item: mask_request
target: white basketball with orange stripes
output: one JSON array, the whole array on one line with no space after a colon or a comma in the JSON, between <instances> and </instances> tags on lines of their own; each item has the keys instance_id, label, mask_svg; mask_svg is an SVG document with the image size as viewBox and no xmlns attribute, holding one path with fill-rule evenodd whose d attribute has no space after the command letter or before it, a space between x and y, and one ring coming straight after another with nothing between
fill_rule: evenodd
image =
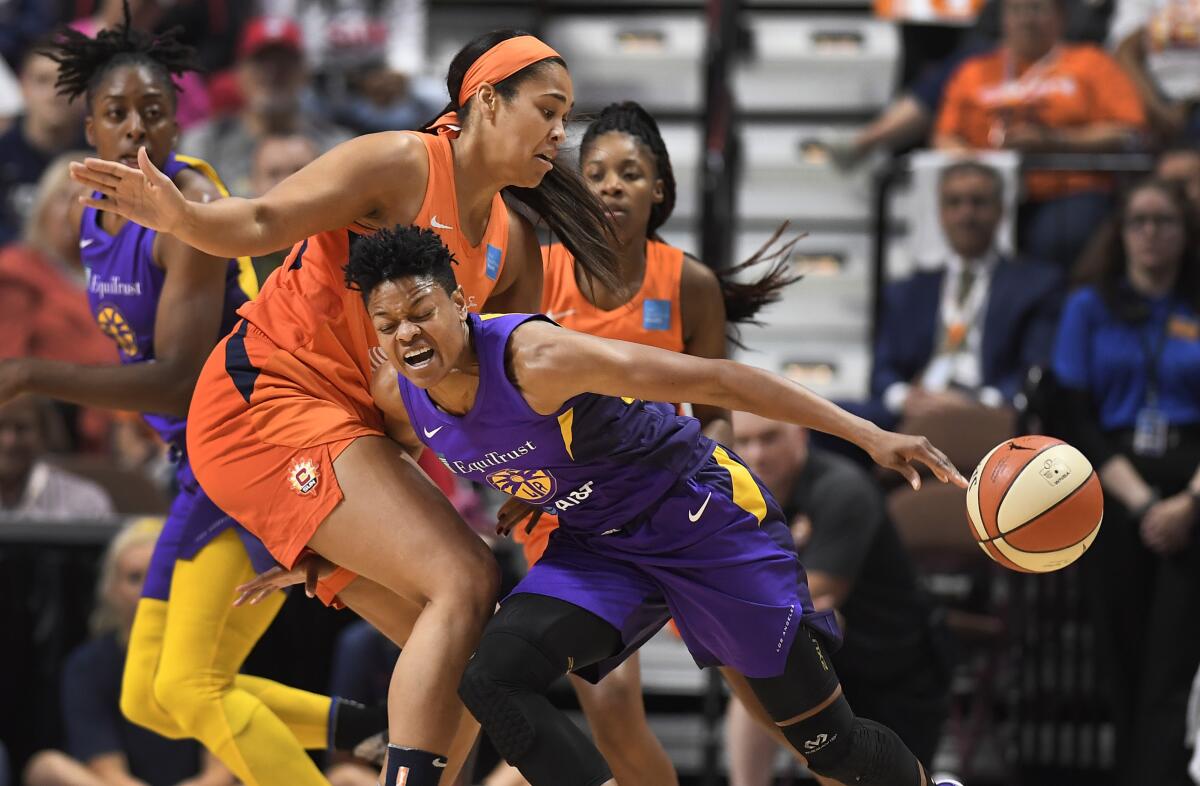
<instances>
[{"instance_id":1,"label":"white basketball with orange stripes","mask_svg":"<svg viewBox=\"0 0 1200 786\"><path fill-rule=\"evenodd\" d=\"M1025 436L1006 441L989 452L975 469L967 489L967 512L975 539L992 560L1013 570L1034 573L1050 572L1071 564L1089 548L1099 532L1103 513L1103 498L1099 480L1090 463L1077 449L1059 440L1043 436Z\"/></svg>"}]
</instances>

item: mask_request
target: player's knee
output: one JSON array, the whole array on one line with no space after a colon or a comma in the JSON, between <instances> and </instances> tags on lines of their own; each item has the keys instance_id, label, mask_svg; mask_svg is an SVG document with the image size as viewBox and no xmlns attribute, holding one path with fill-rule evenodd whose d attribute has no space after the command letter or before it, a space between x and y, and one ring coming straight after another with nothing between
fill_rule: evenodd
<instances>
[{"instance_id":1,"label":"player's knee","mask_svg":"<svg viewBox=\"0 0 1200 786\"><path fill-rule=\"evenodd\" d=\"M161 672L154 679L153 694L157 703L188 736L200 737L207 717L220 709L220 691L204 684L198 675L173 674L169 672Z\"/></svg>"},{"instance_id":2,"label":"player's knee","mask_svg":"<svg viewBox=\"0 0 1200 786\"><path fill-rule=\"evenodd\" d=\"M119 708L123 716L132 723L169 738L178 738L177 727L170 717L164 713L154 695L152 675L142 673L134 674L127 672L123 677L119 702Z\"/></svg>"},{"instance_id":3,"label":"player's knee","mask_svg":"<svg viewBox=\"0 0 1200 786\"><path fill-rule=\"evenodd\" d=\"M861 786L888 786L913 778L918 769L916 759L893 731L871 720L854 718L849 729L817 751L805 754L810 769L816 774L845 783L861 784Z\"/></svg>"},{"instance_id":4,"label":"player's knee","mask_svg":"<svg viewBox=\"0 0 1200 786\"><path fill-rule=\"evenodd\" d=\"M500 571L495 559L487 548L481 544L478 554L474 549L469 553L460 555L464 562L453 574L447 576L434 591L431 600L444 602L454 609L460 619L469 620L481 629L494 612L499 593L500 581Z\"/></svg>"},{"instance_id":5,"label":"player's knee","mask_svg":"<svg viewBox=\"0 0 1200 786\"><path fill-rule=\"evenodd\" d=\"M781 725L781 730L793 747L807 759L810 769L819 774L826 775L826 770L832 767L836 768L844 757L851 744L853 730L857 721L845 697L839 694L836 699L814 714L797 722Z\"/></svg>"}]
</instances>

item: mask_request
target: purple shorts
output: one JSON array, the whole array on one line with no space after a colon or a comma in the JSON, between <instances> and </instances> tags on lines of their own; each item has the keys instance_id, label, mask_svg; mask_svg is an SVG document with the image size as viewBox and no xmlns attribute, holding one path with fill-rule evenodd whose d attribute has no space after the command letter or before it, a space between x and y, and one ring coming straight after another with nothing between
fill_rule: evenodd
<instances>
[{"instance_id":1,"label":"purple shorts","mask_svg":"<svg viewBox=\"0 0 1200 786\"><path fill-rule=\"evenodd\" d=\"M198 485L189 465L185 461L177 471L179 491L172 504L161 533L156 543L143 588L142 597L160 600L168 600L176 560L191 560L202 548L227 529L233 527L241 540L255 570L261 572L277 564L263 544L217 507Z\"/></svg>"},{"instance_id":2,"label":"purple shorts","mask_svg":"<svg viewBox=\"0 0 1200 786\"><path fill-rule=\"evenodd\" d=\"M815 630L836 650L841 635L831 612L814 612L805 573L791 545L791 537L777 504L734 455L719 450L698 472L678 482L661 500L629 524L603 534L573 532L566 521L551 535L546 552L512 592L539 594L563 600L596 614L622 632L623 652L575 672L594 683L612 670L674 617L688 650L699 666L727 665L749 677L764 678L782 675L792 641L802 624Z\"/></svg>"}]
</instances>

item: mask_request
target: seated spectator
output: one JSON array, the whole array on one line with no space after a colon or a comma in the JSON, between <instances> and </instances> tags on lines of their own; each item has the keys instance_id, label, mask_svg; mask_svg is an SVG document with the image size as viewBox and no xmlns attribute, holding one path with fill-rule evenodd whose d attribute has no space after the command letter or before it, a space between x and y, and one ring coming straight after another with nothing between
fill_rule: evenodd
<instances>
[{"instance_id":1,"label":"seated spectator","mask_svg":"<svg viewBox=\"0 0 1200 786\"><path fill-rule=\"evenodd\" d=\"M97 592L97 604L91 620L92 638L68 655L61 675L61 709L65 732L65 752L46 750L35 754L25 769L25 786L203 786L234 786L234 777L194 740L168 740L127 721L119 710L119 696L126 649L136 607L161 524L156 521L144 521L125 528L115 536L104 556Z\"/></svg>"},{"instance_id":2,"label":"seated spectator","mask_svg":"<svg viewBox=\"0 0 1200 786\"><path fill-rule=\"evenodd\" d=\"M31 46L53 28L58 21L55 4L46 0L6 0L0 3L0 55L11 65L16 66Z\"/></svg>"},{"instance_id":3,"label":"seated spectator","mask_svg":"<svg viewBox=\"0 0 1200 786\"><path fill-rule=\"evenodd\" d=\"M1184 746L1184 717L1191 681L1200 660L1200 541L1195 530L1200 517L1200 233L1193 208L1178 186L1151 179L1132 189L1122 206L1117 233L1084 278L1090 283L1071 295L1064 308L1052 367L1060 385L1060 417L1066 436L1088 456L1105 490L1104 524L1082 563L1093 614L1097 651L1107 660L1110 709L1115 728L1118 786L1186 783L1188 754Z\"/></svg>"},{"instance_id":4,"label":"seated spectator","mask_svg":"<svg viewBox=\"0 0 1200 786\"><path fill-rule=\"evenodd\" d=\"M301 133L268 135L259 141L253 152L251 164L251 196L260 196L316 158L320 152L313 140ZM252 260L260 287L273 270L279 266L290 251L290 246Z\"/></svg>"},{"instance_id":5,"label":"seated spectator","mask_svg":"<svg viewBox=\"0 0 1200 786\"><path fill-rule=\"evenodd\" d=\"M1119 0L1110 31L1109 43L1118 61L1132 78L1146 109L1147 119L1159 142L1166 144L1200 142L1200 3L1195 0Z\"/></svg>"},{"instance_id":6,"label":"seated spectator","mask_svg":"<svg viewBox=\"0 0 1200 786\"><path fill-rule=\"evenodd\" d=\"M1160 156L1154 174L1160 179L1178 184L1184 190L1193 206L1199 220L1200 218L1200 147L1170 149Z\"/></svg>"},{"instance_id":7,"label":"seated spectator","mask_svg":"<svg viewBox=\"0 0 1200 786\"><path fill-rule=\"evenodd\" d=\"M426 12L424 0L343 0L334 4L323 0L263 0L264 13L298 20L303 30L308 60L320 86L324 106L333 120L359 133L418 128L440 111L446 95L439 81L423 79L421 73L426 67ZM424 88L433 83L432 96Z\"/></svg>"},{"instance_id":8,"label":"seated spectator","mask_svg":"<svg viewBox=\"0 0 1200 786\"><path fill-rule=\"evenodd\" d=\"M1137 143L1145 116L1135 87L1116 62L1096 46L1064 43L1063 38L1063 7L1054 0L1004 0L1002 42L994 51L967 59L950 80L936 125L934 146L949 150L1010 149L1025 153L1098 153L1125 150ZM1033 172L1026 177L1025 196L1018 232L1019 243L1030 255L1069 268L1093 229L1109 210L1110 179L1102 174L1079 172Z\"/></svg>"},{"instance_id":9,"label":"seated spectator","mask_svg":"<svg viewBox=\"0 0 1200 786\"><path fill-rule=\"evenodd\" d=\"M36 50L31 50L20 61L19 77L25 112L0 138L0 246L9 244L17 238L31 210L38 181L55 157L65 152L83 147L82 102L72 102L57 93L55 85L58 75L58 64Z\"/></svg>"},{"instance_id":10,"label":"seated spectator","mask_svg":"<svg viewBox=\"0 0 1200 786\"><path fill-rule=\"evenodd\" d=\"M877 333L869 401L848 407L885 428L894 428L904 416L925 415L949 408L1010 406L1021 389L1030 366L1048 363L1060 301L1061 275L1050 266L1004 257L994 247L1002 215L1002 181L995 169L966 160L946 167L939 178L940 223L953 254L942 269L920 272L888 286L883 295L882 314Z\"/></svg>"},{"instance_id":11,"label":"seated spectator","mask_svg":"<svg viewBox=\"0 0 1200 786\"><path fill-rule=\"evenodd\" d=\"M242 104L238 113L216 117L187 131L178 147L181 152L199 157L211 163L235 196L252 196L251 166L256 146L266 136L299 134L309 138L321 152L350 137L349 132L327 122L316 113L305 111L304 96L308 82L299 26L288 18L255 18L245 28L239 46L236 76Z\"/></svg>"},{"instance_id":12,"label":"seated spectator","mask_svg":"<svg viewBox=\"0 0 1200 786\"><path fill-rule=\"evenodd\" d=\"M844 632L844 644L833 656L833 664L854 713L894 728L914 754L927 763L933 760L948 707L948 673L931 618L931 608L921 589L915 567L885 511L882 496L869 474L844 458L809 447L805 429L737 411L734 415L734 444L739 455L764 482L781 505L806 572L815 609L837 608ZM776 744L736 699L731 701L726 729L731 766L731 786L767 786L772 783Z\"/></svg>"},{"instance_id":13,"label":"seated spectator","mask_svg":"<svg viewBox=\"0 0 1200 786\"><path fill-rule=\"evenodd\" d=\"M0 404L0 519L72 520L109 518L115 515L114 506L108 494L97 484L57 468L46 462L46 447L53 411L48 401L34 396L22 396ZM3 390L3 380L0 380L0 395Z\"/></svg>"}]
</instances>

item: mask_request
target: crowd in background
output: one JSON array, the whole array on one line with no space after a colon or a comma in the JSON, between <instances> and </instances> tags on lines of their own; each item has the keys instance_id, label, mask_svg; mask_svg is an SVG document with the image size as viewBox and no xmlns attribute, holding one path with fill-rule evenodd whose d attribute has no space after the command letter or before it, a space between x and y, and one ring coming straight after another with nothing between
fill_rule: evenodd
<instances>
[{"instance_id":1,"label":"crowd in background","mask_svg":"<svg viewBox=\"0 0 1200 786\"><path fill-rule=\"evenodd\" d=\"M1119 740L1116 783L1187 784L1187 749L1183 744L1189 687L1200 661L1200 547L1194 532L1200 517L1200 3L1195 0L1117 0L1111 5L1065 0L992 0L969 26L933 26L892 4L878 10L902 23L910 50L895 101L852 138L829 142L838 166L861 166L874 149L1012 150L1025 155L1141 152L1155 155L1153 172L1119 178L1087 166L1025 173L1015 199L993 167L969 159L949 165L938 177L936 215L950 253L939 266L888 283L883 293L867 396L842 405L887 428L925 432L945 423L969 424L960 462L980 458L992 436L1016 429L1017 414L1084 450L1106 486L1106 518L1100 539L1081 565L1105 657L1109 704ZM147 30L181 25L204 69L181 82L179 151L211 162L234 195L259 195L353 134L416 127L433 117L445 99L426 61L427 9L421 0L174 0L132 0L133 20ZM947 709L945 623L925 595L895 495L846 445L748 416L737 420L735 446L785 506L818 606L839 609L849 632L836 662L854 706L884 722L902 705L906 718L892 723L926 761L936 747ZM0 207L0 356L114 363L115 345L95 327L84 293L88 281L65 216L78 192L66 164L87 154L82 108L56 94L57 65L37 49L60 23L91 34L122 19L121 0L0 0ZM170 457L139 418L24 398L0 405L0 517L42 521L111 520L115 514L159 511L172 492ZM231 777L193 746L144 739L116 713L114 675L153 527L143 523L114 541L98 587L99 626L64 667L66 738L29 762L23 776L30 784L105 784L103 757L116 753L148 763L168 757L183 769L146 764L165 783L228 783ZM353 630L340 646L333 688L357 699L377 700L387 685L371 683L375 670L346 665L395 656L365 630ZM769 784L771 745L733 705L728 722L733 784ZM329 770L336 784L372 783L374 775L348 761ZM282 251L253 260L260 282L282 261ZM1010 252L1000 240L1006 217L1016 222L1016 248ZM481 517L475 496L465 489L460 502ZM0 757L0 785L9 773Z\"/></svg>"}]
</instances>

